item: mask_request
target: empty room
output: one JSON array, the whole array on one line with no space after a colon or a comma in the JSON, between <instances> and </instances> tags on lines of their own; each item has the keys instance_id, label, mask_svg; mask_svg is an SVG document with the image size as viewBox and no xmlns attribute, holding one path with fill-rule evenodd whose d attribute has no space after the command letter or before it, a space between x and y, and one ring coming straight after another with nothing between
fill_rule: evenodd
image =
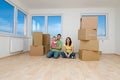
<instances>
[{"instance_id":1,"label":"empty room","mask_svg":"<svg viewBox=\"0 0 120 80\"><path fill-rule=\"evenodd\" d=\"M119 77L120 71L120 0L0 0L0 80L120 80L120 75Z\"/></svg>"}]
</instances>

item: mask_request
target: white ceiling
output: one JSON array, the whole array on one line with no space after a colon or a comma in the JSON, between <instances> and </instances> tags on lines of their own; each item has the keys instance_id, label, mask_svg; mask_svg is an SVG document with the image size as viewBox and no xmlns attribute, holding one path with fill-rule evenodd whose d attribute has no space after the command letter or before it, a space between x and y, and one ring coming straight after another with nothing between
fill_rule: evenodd
<instances>
[{"instance_id":1,"label":"white ceiling","mask_svg":"<svg viewBox=\"0 0 120 80\"><path fill-rule=\"evenodd\" d=\"M29 9L54 9L63 8L61 9L66 8L90 8L93 7L91 8L102 7L115 7L120 6L120 0L18 0Z\"/></svg>"}]
</instances>

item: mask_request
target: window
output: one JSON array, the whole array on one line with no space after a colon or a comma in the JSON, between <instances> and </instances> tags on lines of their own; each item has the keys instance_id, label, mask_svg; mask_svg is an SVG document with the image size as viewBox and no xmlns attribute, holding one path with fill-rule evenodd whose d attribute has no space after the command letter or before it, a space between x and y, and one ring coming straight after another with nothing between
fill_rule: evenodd
<instances>
[{"instance_id":1,"label":"window","mask_svg":"<svg viewBox=\"0 0 120 80\"><path fill-rule=\"evenodd\" d=\"M60 35L61 31L61 16L48 16L48 32L51 36L55 36L59 33Z\"/></svg>"},{"instance_id":2,"label":"window","mask_svg":"<svg viewBox=\"0 0 120 80\"><path fill-rule=\"evenodd\" d=\"M14 7L8 3L4 0L1 0L0 3L0 32L2 32L13 33L14 27Z\"/></svg>"},{"instance_id":3,"label":"window","mask_svg":"<svg viewBox=\"0 0 120 80\"><path fill-rule=\"evenodd\" d=\"M17 14L18 12L17 17L17 24L16 31L17 35L22 35L22 36L26 35L26 16L22 11L18 10Z\"/></svg>"},{"instance_id":4,"label":"window","mask_svg":"<svg viewBox=\"0 0 120 80\"><path fill-rule=\"evenodd\" d=\"M106 29L107 31L106 27L107 29L106 22L106 15L81 15L84 16L98 16L98 27L97 34L98 38L106 38L107 37L107 33Z\"/></svg>"},{"instance_id":5,"label":"window","mask_svg":"<svg viewBox=\"0 0 120 80\"><path fill-rule=\"evenodd\" d=\"M34 31L40 32L44 32L45 28L45 16L33 16L32 19L32 32L36 32Z\"/></svg>"},{"instance_id":6,"label":"window","mask_svg":"<svg viewBox=\"0 0 120 80\"><path fill-rule=\"evenodd\" d=\"M98 18L98 32L97 30L98 34L98 37L106 37L106 16L104 15L99 15Z\"/></svg>"},{"instance_id":7,"label":"window","mask_svg":"<svg viewBox=\"0 0 120 80\"><path fill-rule=\"evenodd\" d=\"M57 34L61 34L61 16L32 16L32 32L36 31L39 32L47 33L51 35L52 36L56 36Z\"/></svg>"}]
</instances>

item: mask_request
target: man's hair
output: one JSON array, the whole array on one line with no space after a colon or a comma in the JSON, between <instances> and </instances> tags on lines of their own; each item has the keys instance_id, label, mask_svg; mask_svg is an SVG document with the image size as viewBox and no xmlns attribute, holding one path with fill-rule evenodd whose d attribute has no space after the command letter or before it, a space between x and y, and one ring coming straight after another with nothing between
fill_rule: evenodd
<instances>
[{"instance_id":1,"label":"man's hair","mask_svg":"<svg viewBox=\"0 0 120 80\"><path fill-rule=\"evenodd\" d=\"M56 35L61 37L61 34L58 34Z\"/></svg>"}]
</instances>

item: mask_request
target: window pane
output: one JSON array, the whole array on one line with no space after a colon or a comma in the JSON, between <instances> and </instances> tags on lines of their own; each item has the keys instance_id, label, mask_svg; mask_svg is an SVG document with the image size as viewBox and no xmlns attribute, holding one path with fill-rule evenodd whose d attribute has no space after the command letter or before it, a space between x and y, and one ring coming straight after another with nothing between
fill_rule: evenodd
<instances>
[{"instance_id":1,"label":"window pane","mask_svg":"<svg viewBox=\"0 0 120 80\"><path fill-rule=\"evenodd\" d=\"M26 20L25 22L26 18L25 20L26 16L23 12L22 13L19 9L18 11L17 20L17 26L16 31L18 35L25 35L26 29L25 31L26 27Z\"/></svg>"},{"instance_id":2,"label":"window pane","mask_svg":"<svg viewBox=\"0 0 120 80\"><path fill-rule=\"evenodd\" d=\"M81 15L84 16L88 17L91 16L98 16L98 23L97 36L100 37L106 37L106 15Z\"/></svg>"},{"instance_id":3,"label":"window pane","mask_svg":"<svg viewBox=\"0 0 120 80\"><path fill-rule=\"evenodd\" d=\"M3 0L1 0L0 3L0 32L5 32L12 33L13 32L14 24L14 7L8 3Z\"/></svg>"},{"instance_id":4,"label":"window pane","mask_svg":"<svg viewBox=\"0 0 120 80\"><path fill-rule=\"evenodd\" d=\"M45 29L44 25L45 27L45 16L33 16L32 19L32 31L35 32L35 31L38 32L44 32L44 27Z\"/></svg>"},{"instance_id":5,"label":"window pane","mask_svg":"<svg viewBox=\"0 0 120 80\"><path fill-rule=\"evenodd\" d=\"M52 36L56 36L57 34L61 34L61 16L48 16L48 33Z\"/></svg>"},{"instance_id":6,"label":"window pane","mask_svg":"<svg viewBox=\"0 0 120 80\"><path fill-rule=\"evenodd\" d=\"M99 15L98 18L98 32L97 30L98 34L98 37L105 37L106 35L106 16L104 15Z\"/></svg>"}]
</instances>

